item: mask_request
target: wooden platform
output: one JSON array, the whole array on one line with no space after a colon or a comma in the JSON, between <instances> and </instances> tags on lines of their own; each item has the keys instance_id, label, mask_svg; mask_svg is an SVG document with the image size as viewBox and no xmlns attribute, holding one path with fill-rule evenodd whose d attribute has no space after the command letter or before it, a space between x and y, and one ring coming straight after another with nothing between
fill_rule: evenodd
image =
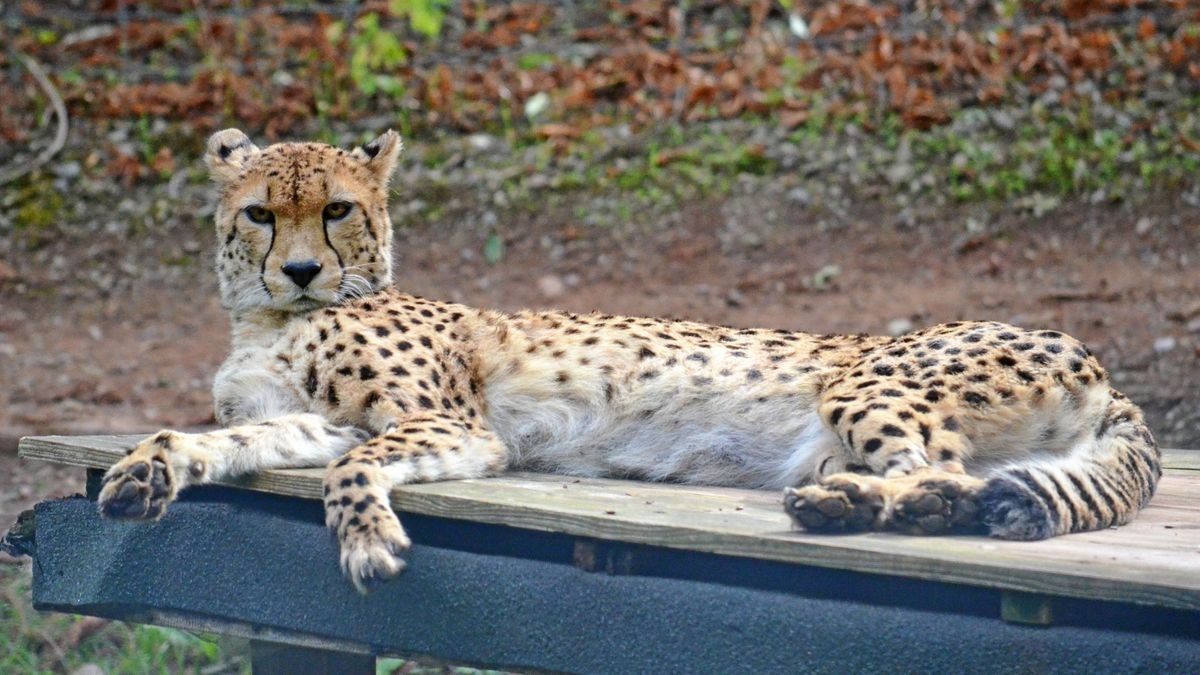
<instances>
[{"instance_id":1,"label":"wooden platform","mask_svg":"<svg viewBox=\"0 0 1200 675\"><path fill-rule=\"evenodd\" d=\"M1200 451L1164 451L1166 472L1154 501L1132 525L1117 529L1067 536L1041 542L1007 542L978 537L912 537L888 534L821 536L792 531L777 492L683 486L522 473L495 478L401 486L392 492L392 504L399 511L632 543L1032 593L1131 603L1200 611ZM91 468L107 468L142 436L47 437L22 438L19 447L20 457ZM269 471L225 484L237 487L316 500L321 498L321 469Z\"/></svg>"}]
</instances>

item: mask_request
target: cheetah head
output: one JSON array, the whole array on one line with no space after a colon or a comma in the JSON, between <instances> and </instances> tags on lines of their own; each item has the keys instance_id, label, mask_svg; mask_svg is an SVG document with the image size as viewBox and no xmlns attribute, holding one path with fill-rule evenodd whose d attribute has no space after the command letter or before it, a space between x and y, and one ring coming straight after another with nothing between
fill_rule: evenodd
<instances>
[{"instance_id":1,"label":"cheetah head","mask_svg":"<svg viewBox=\"0 0 1200 675\"><path fill-rule=\"evenodd\" d=\"M364 146L349 151L318 143L280 143L260 149L239 129L228 129L215 133L207 143L206 163L220 193L215 216L218 239L217 266L223 305L234 311L263 310L302 312L370 294L391 283L391 223L387 210L388 183L402 146L399 136L390 130Z\"/></svg>"}]
</instances>

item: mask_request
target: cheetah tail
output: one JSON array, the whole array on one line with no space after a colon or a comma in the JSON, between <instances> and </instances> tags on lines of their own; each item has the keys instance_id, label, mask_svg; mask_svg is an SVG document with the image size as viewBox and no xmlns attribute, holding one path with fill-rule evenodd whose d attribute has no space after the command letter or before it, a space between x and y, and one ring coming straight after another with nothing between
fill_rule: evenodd
<instances>
[{"instance_id":1,"label":"cheetah tail","mask_svg":"<svg viewBox=\"0 0 1200 675\"><path fill-rule=\"evenodd\" d=\"M1005 539L1035 540L1072 532L1089 531L1128 523L1152 497L1161 474L1161 454L1154 439L1144 422L1142 412L1120 394L1115 394L1097 425L1092 439L1063 457L1052 460L1011 465L992 475L978 497L983 522L992 536Z\"/></svg>"}]
</instances>

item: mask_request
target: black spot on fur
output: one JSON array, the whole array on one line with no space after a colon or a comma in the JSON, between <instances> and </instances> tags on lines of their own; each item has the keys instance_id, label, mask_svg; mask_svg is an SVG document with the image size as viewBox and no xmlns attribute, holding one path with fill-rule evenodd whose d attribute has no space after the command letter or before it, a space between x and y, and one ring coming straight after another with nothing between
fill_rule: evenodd
<instances>
[{"instance_id":1,"label":"black spot on fur","mask_svg":"<svg viewBox=\"0 0 1200 675\"><path fill-rule=\"evenodd\" d=\"M314 396L318 387L318 383L317 372L314 364L310 364L307 375L306 382L306 391L310 397Z\"/></svg>"},{"instance_id":2,"label":"black spot on fur","mask_svg":"<svg viewBox=\"0 0 1200 675\"><path fill-rule=\"evenodd\" d=\"M969 404L977 407L981 407L990 404L990 398L983 394L976 392L967 392L963 395L963 399Z\"/></svg>"}]
</instances>

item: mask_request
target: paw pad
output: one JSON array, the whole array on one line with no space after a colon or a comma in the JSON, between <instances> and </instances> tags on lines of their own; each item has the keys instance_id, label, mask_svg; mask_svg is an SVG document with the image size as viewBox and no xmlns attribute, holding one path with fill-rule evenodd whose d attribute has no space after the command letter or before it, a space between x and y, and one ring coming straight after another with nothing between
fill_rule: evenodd
<instances>
[{"instance_id":1,"label":"paw pad","mask_svg":"<svg viewBox=\"0 0 1200 675\"><path fill-rule=\"evenodd\" d=\"M952 480L922 482L914 489L897 497L891 521L896 529L916 534L941 534L957 530L973 529L977 526L979 509L974 497Z\"/></svg>"},{"instance_id":2,"label":"paw pad","mask_svg":"<svg viewBox=\"0 0 1200 675\"><path fill-rule=\"evenodd\" d=\"M99 507L102 515L112 518L129 519L154 519L162 515L171 497L172 478L165 462L157 457L150 460L137 460L125 466L115 465L105 478L99 498Z\"/></svg>"},{"instance_id":3,"label":"paw pad","mask_svg":"<svg viewBox=\"0 0 1200 675\"><path fill-rule=\"evenodd\" d=\"M862 531L872 529L882 505L882 500L850 483L844 487L828 485L810 486L798 489L790 489L785 496L785 509L797 525L810 532L829 532Z\"/></svg>"}]
</instances>

